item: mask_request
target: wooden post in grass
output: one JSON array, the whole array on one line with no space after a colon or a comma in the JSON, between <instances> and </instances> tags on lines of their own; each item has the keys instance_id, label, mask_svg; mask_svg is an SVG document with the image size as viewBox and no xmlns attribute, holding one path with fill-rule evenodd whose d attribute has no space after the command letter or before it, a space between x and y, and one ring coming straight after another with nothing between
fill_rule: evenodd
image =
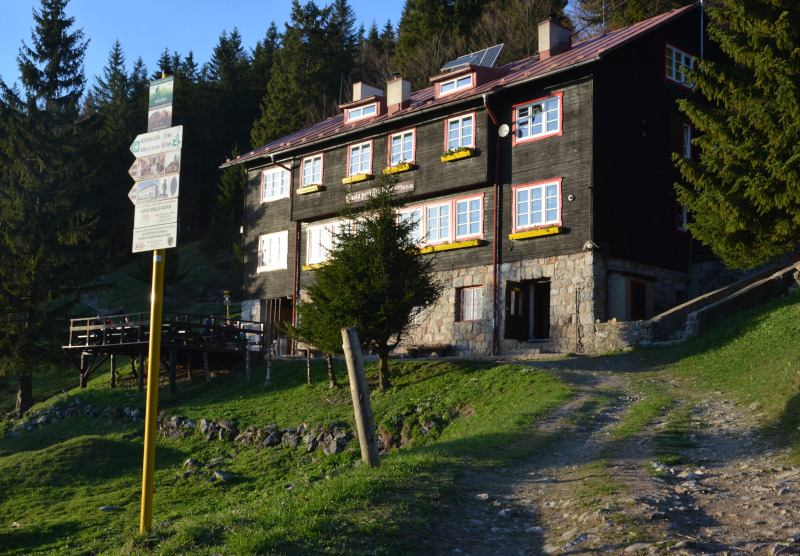
<instances>
[{"instance_id":1,"label":"wooden post in grass","mask_svg":"<svg viewBox=\"0 0 800 556\"><path fill-rule=\"evenodd\" d=\"M116 385L116 356L112 353L110 356L110 389L114 389Z\"/></svg>"},{"instance_id":2,"label":"wooden post in grass","mask_svg":"<svg viewBox=\"0 0 800 556\"><path fill-rule=\"evenodd\" d=\"M375 431L374 421L369 396L369 392L364 369L360 343L357 332L352 329L342 328L343 349L347 365L351 395L353 403L357 430L361 450L362 460L368 467L380 467L380 459Z\"/></svg>"}]
</instances>

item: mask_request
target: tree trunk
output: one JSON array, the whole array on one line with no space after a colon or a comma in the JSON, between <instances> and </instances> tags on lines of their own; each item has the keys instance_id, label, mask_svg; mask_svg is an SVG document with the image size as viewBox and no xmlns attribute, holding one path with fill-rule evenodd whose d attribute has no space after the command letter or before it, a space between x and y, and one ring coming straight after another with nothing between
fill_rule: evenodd
<instances>
[{"instance_id":1,"label":"tree trunk","mask_svg":"<svg viewBox=\"0 0 800 556\"><path fill-rule=\"evenodd\" d=\"M110 356L110 389L114 389L116 386L116 357L113 353Z\"/></svg>"},{"instance_id":2,"label":"tree trunk","mask_svg":"<svg viewBox=\"0 0 800 556\"><path fill-rule=\"evenodd\" d=\"M307 374L307 382L309 386L312 385L311 366L311 351L309 346L306 351Z\"/></svg>"},{"instance_id":3,"label":"tree trunk","mask_svg":"<svg viewBox=\"0 0 800 556\"><path fill-rule=\"evenodd\" d=\"M338 385L333 367L333 357L328 354L326 358L327 360L328 373L329 383L329 389L334 389L338 387Z\"/></svg>"},{"instance_id":4,"label":"tree trunk","mask_svg":"<svg viewBox=\"0 0 800 556\"><path fill-rule=\"evenodd\" d=\"M90 365L88 354L85 352L81 354L81 360L79 378L79 388L84 390L87 386L88 369Z\"/></svg>"},{"instance_id":5,"label":"tree trunk","mask_svg":"<svg viewBox=\"0 0 800 556\"><path fill-rule=\"evenodd\" d=\"M18 419L22 417L25 412L33 405L32 382L32 375L27 373L18 375L18 390L15 408L16 416Z\"/></svg>"},{"instance_id":6,"label":"tree trunk","mask_svg":"<svg viewBox=\"0 0 800 556\"><path fill-rule=\"evenodd\" d=\"M271 348L268 348L267 353L267 366L266 373L265 386L270 386L272 379L271 375L272 369L272 352Z\"/></svg>"},{"instance_id":7,"label":"tree trunk","mask_svg":"<svg viewBox=\"0 0 800 556\"><path fill-rule=\"evenodd\" d=\"M379 345L378 350L379 360L378 364L379 384L380 393L385 393L391 386L389 378L388 359L389 350L387 345Z\"/></svg>"}]
</instances>

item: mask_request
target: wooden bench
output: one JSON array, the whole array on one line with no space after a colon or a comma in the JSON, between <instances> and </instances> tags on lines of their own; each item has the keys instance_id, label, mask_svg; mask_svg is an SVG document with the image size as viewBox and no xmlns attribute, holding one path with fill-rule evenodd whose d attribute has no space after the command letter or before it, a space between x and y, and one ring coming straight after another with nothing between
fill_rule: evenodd
<instances>
[{"instance_id":1,"label":"wooden bench","mask_svg":"<svg viewBox=\"0 0 800 556\"><path fill-rule=\"evenodd\" d=\"M428 344L424 345L414 345L406 346L406 350L410 357L419 357L424 355L441 357L450 355L452 351L452 345L448 344Z\"/></svg>"}]
</instances>

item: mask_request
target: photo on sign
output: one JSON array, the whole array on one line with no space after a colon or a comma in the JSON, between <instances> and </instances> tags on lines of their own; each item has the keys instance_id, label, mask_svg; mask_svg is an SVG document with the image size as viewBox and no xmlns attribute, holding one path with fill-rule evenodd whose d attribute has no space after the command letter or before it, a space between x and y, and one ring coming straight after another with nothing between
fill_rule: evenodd
<instances>
[{"instance_id":1,"label":"photo on sign","mask_svg":"<svg viewBox=\"0 0 800 556\"><path fill-rule=\"evenodd\" d=\"M172 104L173 100L174 82L174 77L171 76L166 78L154 81L150 83L149 94L149 108L159 107L168 104Z\"/></svg>"},{"instance_id":2,"label":"photo on sign","mask_svg":"<svg viewBox=\"0 0 800 556\"><path fill-rule=\"evenodd\" d=\"M178 150L163 154L165 163L165 174L169 174L178 173L180 170L181 152L182 151Z\"/></svg>"},{"instance_id":3,"label":"photo on sign","mask_svg":"<svg viewBox=\"0 0 800 556\"><path fill-rule=\"evenodd\" d=\"M137 199L137 204L140 203L159 200L159 179L154 180L144 181L137 183L138 188L136 197Z\"/></svg>"},{"instance_id":4,"label":"photo on sign","mask_svg":"<svg viewBox=\"0 0 800 556\"><path fill-rule=\"evenodd\" d=\"M148 124L147 130L150 132L170 127L172 123L172 105L168 105L163 107L157 108L149 111Z\"/></svg>"}]
</instances>

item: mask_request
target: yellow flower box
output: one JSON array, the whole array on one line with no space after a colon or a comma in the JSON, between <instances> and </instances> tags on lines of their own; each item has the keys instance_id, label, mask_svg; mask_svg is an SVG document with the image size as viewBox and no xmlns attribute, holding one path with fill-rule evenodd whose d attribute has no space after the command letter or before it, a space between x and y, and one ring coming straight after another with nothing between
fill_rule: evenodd
<instances>
[{"instance_id":1,"label":"yellow flower box","mask_svg":"<svg viewBox=\"0 0 800 556\"><path fill-rule=\"evenodd\" d=\"M471 157L476 154L476 150L471 148L467 148L450 153L446 153L441 156L441 161L444 162L452 161Z\"/></svg>"},{"instance_id":2,"label":"yellow flower box","mask_svg":"<svg viewBox=\"0 0 800 556\"><path fill-rule=\"evenodd\" d=\"M388 167L383 170L383 174L387 175L404 172L412 170L414 168L413 164L409 163L401 163L396 165Z\"/></svg>"},{"instance_id":3,"label":"yellow flower box","mask_svg":"<svg viewBox=\"0 0 800 556\"><path fill-rule=\"evenodd\" d=\"M320 263L316 263L307 265L303 265L301 268L302 271L310 271L318 269L330 263L327 262L324 262Z\"/></svg>"},{"instance_id":4,"label":"yellow flower box","mask_svg":"<svg viewBox=\"0 0 800 556\"><path fill-rule=\"evenodd\" d=\"M530 238L563 233L563 227L559 226L550 226L550 227L509 234L509 239L514 240L526 239Z\"/></svg>"},{"instance_id":5,"label":"yellow flower box","mask_svg":"<svg viewBox=\"0 0 800 556\"><path fill-rule=\"evenodd\" d=\"M312 185L305 186L298 189L296 191L297 194L302 195L317 192L322 190L322 184L310 184Z\"/></svg>"},{"instance_id":6,"label":"yellow flower box","mask_svg":"<svg viewBox=\"0 0 800 556\"><path fill-rule=\"evenodd\" d=\"M350 184L369 180L373 178L372 174L359 174L347 177L342 179L342 184Z\"/></svg>"},{"instance_id":7,"label":"yellow flower box","mask_svg":"<svg viewBox=\"0 0 800 556\"><path fill-rule=\"evenodd\" d=\"M469 240L451 243L426 246L419 249L419 253L423 254L428 253L444 251L464 248L473 247L481 245L482 241L478 239Z\"/></svg>"}]
</instances>

